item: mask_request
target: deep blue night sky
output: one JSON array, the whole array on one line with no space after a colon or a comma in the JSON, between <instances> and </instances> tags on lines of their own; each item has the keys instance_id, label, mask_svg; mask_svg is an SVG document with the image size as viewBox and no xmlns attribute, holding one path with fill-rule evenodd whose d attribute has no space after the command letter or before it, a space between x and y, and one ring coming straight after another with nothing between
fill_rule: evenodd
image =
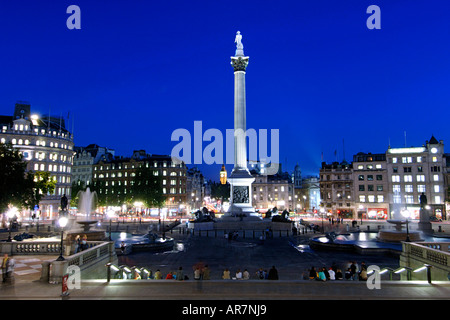
<instances>
[{"instance_id":1,"label":"deep blue night sky","mask_svg":"<svg viewBox=\"0 0 450 320\"><path fill-rule=\"evenodd\" d=\"M450 35L449 2L432 0L384 1L379 0L307 1L302 0L214 1L145 0L73 1L19 1L0 1L0 114L11 116L16 100L29 101L35 113L70 116L67 122L70 130L74 129L76 146L83 146L94 143L115 149L117 155L129 156L136 149L145 149L148 153L169 154L176 143L170 140L172 132L179 127L193 132L194 121L203 120L203 129L216 128L224 131L233 128L233 71L229 60L235 51L234 36L239 29L243 35L244 51L250 58L247 74L247 127L257 129L280 129L280 158L284 169L291 169L298 162L304 174L318 174L322 153L327 163L343 156L343 139L347 161L357 152L386 152L389 140L392 147L403 147L406 139L408 146L420 146L433 135L445 142L449 141L448 108L450 101ZM81 8L81 30L68 30L66 8L73 3ZM366 8L374 3L381 8L381 30L368 30ZM220 165L200 166L208 178L218 179Z\"/></svg>"}]
</instances>

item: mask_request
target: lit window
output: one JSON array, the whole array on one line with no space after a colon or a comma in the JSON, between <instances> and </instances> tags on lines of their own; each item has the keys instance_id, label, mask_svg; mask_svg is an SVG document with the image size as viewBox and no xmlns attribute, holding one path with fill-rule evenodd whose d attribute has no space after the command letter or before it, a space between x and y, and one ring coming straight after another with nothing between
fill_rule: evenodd
<instances>
[{"instance_id":1,"label":"lit window","mask_svg":"<svg viewBox=\"0 0 450 320\"><path fill-rule=\"evenodd\" d=\"M413 196L411 195L406 195L405 198L407 204L412 204L414 201Z\"/></svg>"},{"instance_id":2,"label":"lit window","mask_svg":"<svg viewBox=\"0 0 450 320\"><path fill-rule=\"evenodd\" d=\"M395 157L393 158L392 159L392 163L397 163L397 158Z\"/></svg>"},{"instance_id":3,"label":"lit window","mask_svg":"<svg viewBox=\"0 0 450 320\"><path fill-rule=\"evenodd\" d=\"M375 203L375 196L373 195L369 195L368 197L368 201L373 203L374 201Z\"/></svg>"},{"instance_id":4,"label":"lit window","mask_svg":"<svg viewBox=\"0 0 450 320\"><path fill-rule=\"evenodd\" d=\"M434 174L433 177L433 181L439 181L439 175L438 174Z\"/></svg>"},{"instance_id":5,"label":"lit window","mask_svg":"<svg viewBox=\"0 0 450 320\"><path fill-rule=\"evenodd\" d=\"M432 162L437 162L437 157L433 156L435 157L432 157Z\"/></svg>"},{"instance_id":6,"label":"lit window","mask_svg":"<svg viewBox=\"0 0 450 320\"><path fill-rule=\"evenodd\" d=\"M434 192L440 192L440 186L438 185L434 185Z\"/></svg>"},{"instance_id":7,"label":"lit window","mask_svg":"<svg viewBox=\"0 0 450 320\"><path fill-rule=\"evenodd\" d=\"M359 202L365 202L365 195L360 195L359 198Z\"/></svg>"},{"instance_id":8,"label":"lit window","mask_svg":"<svg viewBox=\"0 0 450 320\"><path fill-rule=\"evenodd\" d=\"M398 175L392 175L392 182L400 182L400 176Z\"/></svg>"},{"instance_id":9,"label":"lit window","mask_svg":"<svg viewBox=\"0 0 450 320\"><path fill-rule=\"evenodd\" d=\"M393 202L397 204L401 203L401 196L399 195L394 195L393 198Z\"/></svg>"},{"instance_id":10,"label":"lit window","mask_svg":"<svg viewBox=\"0 0 450 320\"><path fill-rule=\"evenodd\" d=\"M377 195L377 202L381 203L384 202L384 196L382 195Z\"/></svg>"},{"instance_id":11,"label":"lit window","mask_svg":"<svg viewBox=\"0 0 450 320\"><path fill-rule=\"evenodd\" d=\"M413 192L413 185L405 185L405 192Z\"/></svg>"},{"instance_id":12,"label":"lit window","mask_svg":"<svg viewBox=\"0 0 450 320\"><path fill-rule=\"evenodd\" d=\"M435 204L440 204L441 202L441 197L439 196L435 196L435 202L434 200Z\"/></svg>"},{"instance_id":13,"label":"lit window","mask_svg":"<svg viewBox=\"0 0 450 320\"><path fill-rule=\"evenodd\" d=\"M418 182L425 182L425 175L416 175L416 178Z\"/></svg>"},{"instance_id":14,"label":"lit window","mask_svg":"<svg viewBox=\"0 0 450 320\"><path fill-rule=\"evenodd\" d=\"M420 192L426 192L426 188L425 185L417 185L417 191Z\"/></svg>"},{"instance_id":15,"label":"lit window","mask_svg":"<svg viewBox=\"0 0 450 320\"><path fill-rule=\"evenodd\" d=\"M412 182L412 175L404 175L404 182Z\"/></svg>"},{"instance_id":16,"label":"lit window","mask_svg":"<svg viewBox=\"0 0 450 320\"><path fill-rule=\"evenodd\" d=\"M412 163L412 157L402 157L402 163Z\"/></svg>"}]
</instances>

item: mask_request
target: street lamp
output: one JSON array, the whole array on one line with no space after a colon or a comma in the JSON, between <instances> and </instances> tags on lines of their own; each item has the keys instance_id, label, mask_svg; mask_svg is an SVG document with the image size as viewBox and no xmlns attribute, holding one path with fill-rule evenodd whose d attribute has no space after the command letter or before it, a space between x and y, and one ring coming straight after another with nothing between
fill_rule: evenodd
<instances>
[{"instance_id":1,"label":"street lamp","mask_svg":"<svg viewBox=\"0 0 450 320\"><path fill-rule=\"evenodd\" d=\"M405 209L401 211L401 213L406 219L407 236L405 241L408 242L410 242L411 241L409 235L409 221L408 219L410 215L409 209L408 211L405 207Z\"/></svg>"},{"instance_id":2,"label":"street lamp","mask_svg":"<svg viewBox=\"0 0 450 320\"><path fill-rule=\"evenodd\" d=\"M326 209L322 208L320 210L322 217L322 231L324 234L324 223L323 219L324 221L324 216L325 210Z\"/></svg>"},{"instance_id":3,"label":"street lamp","mask_svg":"<svg viewBox=\"0 0 450 320\"><path fill-rule=\"evenodd\" d=\"M9 235L7 241L8 242L12 242L11 234L12 224L13 219L16 215L17 218L18 209L14 207L11 207L7 212L8 221L9 223Z\"/></svg>"},{"instance_id":4,"label":"street lamp","mask_svg":"<svg viewBox=\"0 0 450 320\"><path fill-rule=\"evenodd\" d=\"M63 261L65 260L63 256L63 230L65 226L66 226L68 222L68 218L63 216L61 217L60 217L58 221L61 228L61 239L60 256L55 260L58 261Z\"/></svg>"},{"instance_id":5,"label":"street lamp","mask_svg":"<svg viewBox=\"0 0 450 320\"><path fill-rule=\"evenodd\" d=\"M112 219L115 214L115 211L111 209L110 208L107 212L107 215L109 219L109 241L112 241L111 233L112 231Z\"/></svg>"}]
</instances>

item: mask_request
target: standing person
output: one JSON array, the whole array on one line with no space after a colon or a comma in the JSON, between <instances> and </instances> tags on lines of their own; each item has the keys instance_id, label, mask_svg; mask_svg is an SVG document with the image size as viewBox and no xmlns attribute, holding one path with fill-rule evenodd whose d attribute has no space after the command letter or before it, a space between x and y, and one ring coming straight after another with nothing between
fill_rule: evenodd
<instances>
[{"instance_id":1,"label":"standing person","mask_svg":"<svg viewBox=\"0 0 450 320\"><path fill-rule=\"evenodd\" d=\"M3 258L1 267L2 271L3 282L4 284L7 280L8 275L7 271L9 267L10 261L10 257L9 259L8 254L5 253Z\"/></svg>"},{"instance_id":2,"label":"standing person","mask_svg":"<svg viewBox=\"0 0 450 320\"><path fill-rule=\"evenodd\" d=\"M278 280L278 272L276 268L274 267L276 266L271 266L273 267L269 270L268 279L269 280Z\"/></svg>"}]
</instances>

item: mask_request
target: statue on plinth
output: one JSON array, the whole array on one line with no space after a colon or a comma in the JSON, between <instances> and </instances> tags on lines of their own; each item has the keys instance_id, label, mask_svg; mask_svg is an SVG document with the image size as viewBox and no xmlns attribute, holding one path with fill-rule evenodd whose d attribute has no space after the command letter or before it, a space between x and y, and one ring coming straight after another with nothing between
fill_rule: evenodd
<instances>
[{"instance_id":1,"label":"statue on plinth","mask_svg":"<svg viewBox=\"0 0 450 320\"><path fill-rule=\"evenodd\" d=\"M418 224L418 229L426 233L432 233L433 231L431 225L429 214L427 207L427 198L423 191L419 198L420 206L420 220Z\"/></svg>"}]
</instances>

